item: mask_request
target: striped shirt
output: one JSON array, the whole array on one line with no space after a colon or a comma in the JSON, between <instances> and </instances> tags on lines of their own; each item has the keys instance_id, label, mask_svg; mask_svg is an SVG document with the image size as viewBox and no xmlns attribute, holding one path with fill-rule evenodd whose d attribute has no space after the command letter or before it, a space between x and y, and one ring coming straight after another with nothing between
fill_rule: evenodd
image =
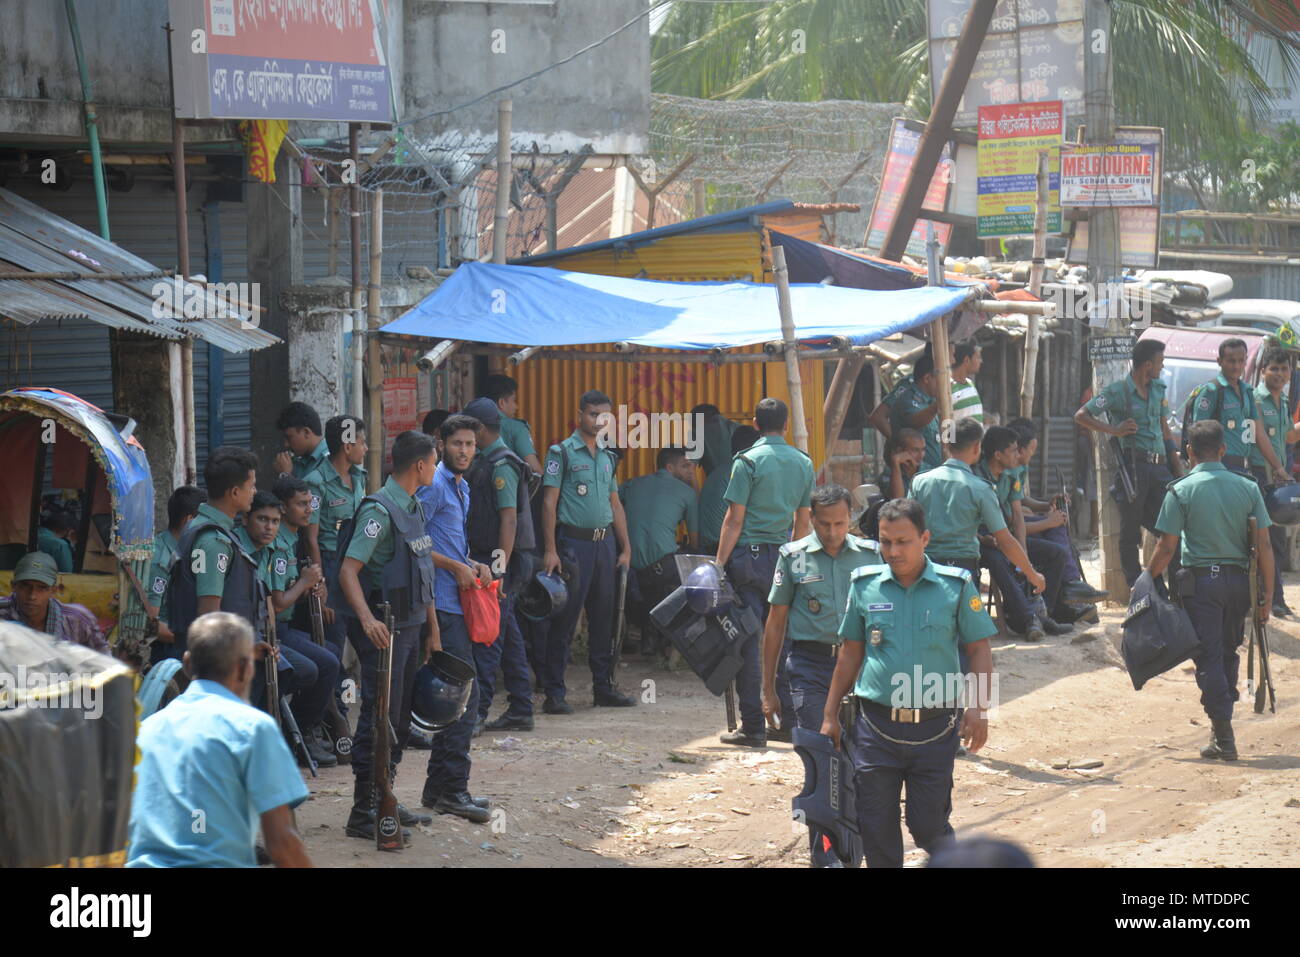
<instances>
[{"instance_id":1,"label":"striped shirt","mask_svg":"<svg viewBox=\"0 0 1300 957\"><path fill-rule=\"evenodd\" d=\"M982 401L973 381L969 379L963 382L953 379L952 384L952 398L954 420L958 420L964 417L973 417L983 425L984 417Z\"/></svg>"}]
</instances>

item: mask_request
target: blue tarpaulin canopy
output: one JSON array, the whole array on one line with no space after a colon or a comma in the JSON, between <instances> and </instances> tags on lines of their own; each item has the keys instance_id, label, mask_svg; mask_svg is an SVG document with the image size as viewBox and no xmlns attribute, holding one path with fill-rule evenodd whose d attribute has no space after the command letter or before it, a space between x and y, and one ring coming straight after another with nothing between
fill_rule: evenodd
<instances>
[{"instance_id":1,"label":"blue tarpaulin canopy","mask_svg":"<svg viewBox=\"0 0 1300 957\"><path fill-rule=\"evenodd\" d=\"M409 312L381 328L383 332L453 340L521 346L553 346L629 342L645 347L679 350L706 350L754 345L782 338L775 285L743 282L666 282L615 277L535 267L468 262ZM890 291L851 289L819 284L792 284L789 288L798 341L815 346L840 336L857 346L925 324L960 307L974 293L968 288L927 287Z\"/></svg>"}]
</instances>

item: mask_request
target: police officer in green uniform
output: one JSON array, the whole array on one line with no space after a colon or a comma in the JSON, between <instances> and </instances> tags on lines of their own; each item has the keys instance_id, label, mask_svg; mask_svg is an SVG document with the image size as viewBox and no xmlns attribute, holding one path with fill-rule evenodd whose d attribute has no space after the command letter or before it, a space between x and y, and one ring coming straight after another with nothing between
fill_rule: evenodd
<instances>
[{"instance_id":1,"label":"police officer in green uniform","mask_svg":"<svg viewBox=\"0 0 1300 957\"><path fill-rule=\"evenodd\" d=\"M985 433L979 421L966 416L956 423L950 457L939 467L917 476L913 483L913 497L930 517L926 555L936 564L964 568L978 588L981 556L980 527L993 538L994 548L1005 562L1021 570L1036 590L1041 591L1045 582L1008 528L998 493L998 483L985 472L980 473L982 449Z\"/></svg>"},{"instance_id":2,"label":"police officer in green uniform","mask_svg":"<svg viewBox=\"0 0 1300 957\"><path fill-rule=\"evenodd\" d=\"M1237 689L1239 658L1237 651L1244 638L1246 616L1250 611L1248 519L1253 516L1257 522L1256 542L1263 600L1258 612L1261 621L1267 622L1273 598L1274 567L1268 532L1271 522L1257 483L1224 468L1225 434L1217 420L1202 420L1189 427L1189 453L1193 466L1187 475L1171 485L1155 525L1161 538L1147 568L1154 578L1164 572L1181 541L1182 569L1177 576L1177 592L1201 644L1193 657L1202 705L1211 722L1211 740L1200 754L1207 759L1236 760L1237 754L1231 721L1234 702L1240 698Z\"/></svg>"},{"instance_id":3,"label":"police officer in green uniform","mask_svg":"<svg viewBox=\"0 0 1300 957\"><path fill-rule=\"evenodd\" d=\"M791 643L786 668L798 727L820 732L828 689L840 646L839 630L848 599L850 574L862 566L879 564L880 558L875 542L849 534L851 497L845 488L834 484L820 487L811 494L811 535L782 545L769 595L770 609L764 633L762 656L762 706L765 717L780 716L776 682L779 655L788 635ZM813 867L831 866L833 858L828 837L810 827L810 860Z\"/></svg>"},{"instance_id":4,"label":"police officer in green uniform","mask_svg":"<svg viewBox=\"0 0 1300 957\"><path fill-rule=\"evenodd\" d=\"M855 698L857 715L847 748L855 767L858 818L864 856L869 867L902 867L904 858L900 819L900 796L906 788L906 822L916 845L931 854L954 834L949 822L954 763L960 738L971 753L986 743L992 656L988 640L997 630L981 603L976 587L967 570L935 564L924 555L929 540L923 508L914 500L898 499L882 505L879 518L881 554L886 564L863 566L851 574L849 599L840 632L842 644L827 695L821 732L840 742L839 702L851 691ZM959 666L959 645L969 654L969 675Z\"/></svg>"},{"instance_id":5,"label":"police officer in green uniform","mask_svg":"<svg viewBox=\"0 0 1300 957\"><path fill-rule=\"evenodd\" d=\"M1166 418L1169 409L1165 384L1160 377L1164 359L1164 343L1154 339L1143 339L1134 344L1131 374L1106 386L1074 414L1075 422L1082 427L1119 438L1136 488L1136 500L1129 502L1117 475L1111 491L1120 513L1119 552L1127 584L1131 588L1141 571L1138 553L1142 527L1154 530L1154 524L1164 499L1166 486L1183 471ZM1107 422L1097 417L1105 414Z\"/></svg>"},{"instance_id":6,"label":"police officer in green uniform","mask_svg":"<svg viewBox=\"0 0 1300 957\"><path fill-rule=\"evenodd\" d=\"M1281 347L1269 346L1263 350L1259 360L1262 376L1254 391L1256 402L1264 428L1264 434L1278 460L1285 463L1287 459L1287 444L1300 438L1300 430L1290 420L1288 395L1286 390L1292 375L1291 353ZM1287 552L1286 527L1275 524L1269 529L1274 559L1274 601L1272 614L1279 617L1289 617L1293 613L1285 601L1281 578L1282 558ZM1262 489L1274 485L1279 477L1270 475L1265 458L1257 446L1249 449L1248 460L1251 470Z\"/></svg>"},{"instance_id":7,"label":"police officer in green uniform","mask_svg":"<svg viewBox=\"0 0 1300 957\"><path fill-rule=\"evenodd\" d=\"M422 432L406 431L396 437L392 450L393 471L379 491L365 498L338 543L340 555L337 587L329 590L346 620L349 641L359 657L361 676L361 709L353 746L354 802L344 833L374 841L376 820L371 774L395 774L410 727L411 700L416 670L432 651L442 650L434 600L435 571L431 543L416 492L431 483L438 463L433 439ZM389 720L397 733L387 769L373 769L374 707L379 649L392 646ZM399 804L399 817L404 826L431 822L431 816L413 813ZM382 618L381 603L391 604L396 632L391 635ZM429 628L428 646L420 649L421 628Z\"/></svg>"},{"instance_id":8,"label":"police officer in green uniform","mask_svg":"<svg viewBox=\"0 0 1300 957\"><path fill-rule=\"evenodd\" d=\"M183 657L189 624L200 615L219 610L236 614L250 623L261 638L265 627L264 592L259 582L255 560L235 534L235 516L248 511L255 493L257 458L253 453L236 447L224 446L213 451L204 466L204 478L209 500L199 505L195 516L178 541L165 592L172 641L157 640L152 645L153 660Z\"/></svg>"},{"instance_id":9,"label":"police officer in green uniform","mask_svg":"<svg viewBox=\"0 0 1300 957\"><path fill-rule=\"evenodd\" d=\"M617 493L616 454L600 442L601 431L610 423L612 400L599 390L589 390L580 399L578 427L566 440L549 448L544 471L542 517L544 550L543 571L558 572L562 566L576 571L567 584L568 599L559 615L551 621L546 646L544 684L546 699L542 709L548 714L573 714L566 698L565 670L573 634L581 609L587 609L589 659L592 674L594 706L630 707L636 700L617 691L612 670L612 639L615 586L615 562L629 568L632 557L624 511Z\"/></svg>"},{"instance_id":10,"label":"police officer in green uniform","mask_svg":"<svg viewBox=\"0 0 1300 957\"><path fill-rule=\"evenodd\" d=\"M926 448L920 468L921 472L938 466L943 460L943 452L939 437L939 416L940 406L936 399L938 387L938 379L932 358L927 352L918 359L911 378L901 385L890 409L892 433L897 433L904 427L915 429L925 437Z\"/></svg>"},{"instance_id":11,"label":"police officer in green uniform","mask_svg":"<svg viewBox=\"0 0 1300 957\"><path fill-rule=\"evenodd\" d=\"M723 497L730 480L730 468L715 468L706 478L702 485L699 496L700 545L703 554L716 554L719 539L728 504ZM731 436L730 453L732 457L750 447L760 436L756 429L748 425L739 425Z\"/></svg>"},{"instance_id":12,"label":"police officer in green uniform","mask_svg":"<svg viewBox=\"0 0 1300 957\"><path fill-rule=\"evenodd\" d=\"M362 464L368 451L365 423L359 416L341 415L328 420L325 427L325 445L329 453L327 458L305 473L302 477L311 494L311 518L301 534L301 547L307 560L320 568L327 586L325 617L325 636L327 644L339 659L343 657L347 631L342 616L334 612L327 585L337 581L339 531L345 522L352 519L366 493L367 473ZM340 712L347 713L344 705L340 700Z\"/></svg>"},{"instance_id":13,"label":"police officer in green uniform","mask_svg":"<svg viewBox=\"0 0 1300 957\"><path fill-rule=\"evenodd\" d=\"M733 437L740 425L724 416L716 405L711 403L701 403L692 408L691 413L698 441L702 441L702 453L700 457L700 464L707 480L720 466L728 466L735 452L731 449Z\"/></svg>"},{"instance_id":14,"label":"police officer in green uniform","mask_svg":"<svg viewBox=\"0 0 1300 957\"><path fill-rule=\"evenodd\" d=\"M199 507L206 499L206 492L196 487L187 485L178 488L172 492L167 505L168 527L155 535L153 556L151 560L146 587L148 599L147 611L149 616L158 619L158 633L165 636L164 641L173 641L174 637L166 622L167 616L165 597L170 572L178 541L191 520L196 517Z\"/></svg>"},{"instance_id":15,"label":"police officer in green uniform","mask_svg":"<svg viewBox=\"0 0 1300 957\"><path fill-rule=\"evenodd\" d=\"M60 506L55 506L48 513L38 529L37 550L44 552L54 558L59 573L71 573L73 569L73 550L70 540L71 534L75 529L75 521L72 514Z\"/></svg>"},{"instance_id":16,"label":"police officer in green uniform","mask_svg":"<svg viewBox=\"0 0 1300 957\"><path fill-rule=\"evenodd\" d=\"M542 466L536 450L528 421L518 417L519 407L518 384L512 377L502 374L494 374L487 377L484 388L484 396L496 403L501 415L500 439L536 473L541 474Z\"/></svg>"},{"instance_id":17,"label":"police officer in green uniform","mask_svg":"<svg viewBox=\"0 0 1300 957\"><path fill-rule=\"evenodd\" d=\"M288 449L277 454L276 467L279 475L291 474L301 478L324 462L328 455L328 446L322 434L321 421L317 412L310 405L296 400L284 408L277 419L276 428L282 432Z\"/></svg>"},{"instance_id":18,"label":"police officer in green uniform","mask_svg":"<svg viewBox=\"0 0 1300 957\"><path fill-rule=\"evenodd\" d=\"M753 421L761 436L748 450L734 455L730 480L723 499L728 503L715 560L726 572L739 597L765 624L768 600L781 544L809 535L811 498L814 475L811 461L806 453L786 443L783 437L789 413L785 402L768 396L757 403ZM743 664L735 680L741 715L741 728L720 736L722 743L764 747L769 734L762 711L761 640L757 635L744 637L741 649ZM784 669L778 669L776 683L781 705L781 724L772 734L788 742L795 719L795 711ZM781 657L789 656L787 646Z\"/></svg>"},{"instance_id":19,"label":"police officer in green uniform","mask_svg":"<svg viewBox=\"0 0 1300 957\"><path fill-rule=\"evenodd\" d=\"M1256 395L1242 380L1247 360L1248 347L1242 339L1232 338L1220 343L1218 351L1220 374L1203 385L1190 396L1193 421L1216 419L1224 428L1225 444L1227 451L1222 460L1226 468L1246 472L1248 452L1257 451L1267 465L1270 472L1282 484L1290 481L1269 439L1263 419L1256 404Z\"/></svg>"},{"instance_id":20,"label":"police officer in green uniform","mask_svg":"<svg viewBox=\"0 0 1300 957\"><path fill-rule=\"evenodd\" d=\"M657 453L655 472L636 478L620 487L619 494L623 503L632 551L631 567L635 574L642 602L652 609L680 584L673 556L678 550L678 526L685 523L690 551L697 552L699 543L699 500L694 488L695 462L683 448L664 448ZM656 627L648 620L643 626L642 654L663 650Z\"/></svg>"}]
</instances>

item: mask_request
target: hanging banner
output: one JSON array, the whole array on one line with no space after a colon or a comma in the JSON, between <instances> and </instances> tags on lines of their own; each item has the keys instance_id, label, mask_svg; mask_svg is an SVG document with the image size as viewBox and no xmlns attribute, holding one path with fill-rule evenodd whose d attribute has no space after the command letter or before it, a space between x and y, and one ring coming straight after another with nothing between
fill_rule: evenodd
<instances>
[{"instance_id":1,"label":"hanging banner","mask_svg":"<svg viewBox=\"0 0 1300 957\"><path fill-rule=\"evenodd\" d=\"M1144 151L1150 149L1154 158L1151 204L1144 206L1120 206L1119 213L1120 265L1141 268L1157 268L1160 231L1160 208L1163 162L1163 129L1156 127L1116 127L1114 139L1117 145L1141 147ZM1086 220L1075 221L1066 257L1070 264L1087 264L1090 226ZM1079 135L1082 139L1086 131L1082 128Z\"/></svg>"},{"instance_id":2,"label":"hanging banner","mask_svg":"<svg viewBox=\"0 0 1300 957\"><path fill-rule=\"evenodd\" d=\"M183 119L307 120L390 123L392 119L391 81L383 44L386 26L379 0L298 0L278 4L240 0L168 0L176 116Z\"/></svg>"},{"instance_id":3,"label":"hanging banner","mask_svg":"<svg viewBox=\"0 0 1300 957\"><path fill-rule=\"evenodd\" d=\"M384 461L390 465L392 447L396 437L405 431L421 429L418 411L418 380L416 376L385 377L383 391Z\"/></svg>"},{"instance_id":4,"label":"hanging banner","mask_svg":"<svg viewBox=\"0 0 1300 957\"><path fill-rule=\"evenodd\" d=\"M1059 100L1070 115L1082 114L1084 85L1083 0L999 0L952 123L957 127L974 127L981 106ZM935 98L954 52L964 22L974 0L927 0L930 71L932 94Z\"/></svg>"},{"instance_id":5,"label":"hanging banner","mask_svg":"<svg viewBox=\"0 0 1300 957\"><path fill-rule=\"evenodd\" d=\"M926 124L897 117L893 120L885 163L869 222L866 246L875 251L880 250L897 214L908 175L913 165ZM924 208L939 211L944 210L952 175L952 163L949 147L946 143L924 199ZM926 220L918 220L914 225L905 250L907 255L917 258L925 257ZM951 224L935 223L936 235L943 248L947 249L952 229Z\"/></svg>"},{"instance_id":6,"label":"hanging banner","mask_svg":"<svg viewBox=\"0 0 1300 957\"><path fill-rule=\"evenodd\" d=\"M1054 101L1045 103L1026 103L981 107L979 111L977 159L977 236L982 239L1033 234L1037 193L1037 163L1040 150L1048 151L1049 201L1045 232L1055 234L1061 232L1061 213L1059 199L1060 158L1064 120L1062 102Z\"/></svg>"},{"instance_id":7,"label":"hanging banner","mask_svg":"<svg viewBox=\"0 0 1300 957\"><path fill-rule=\"evenodd\" d=\"M1062 150L1060 200L1062 206L1099 207L1134 206L1152 206L1155 193L1156 149L1154 144L1116 144L1070 147Z\"/></svg>"}]
</instances>

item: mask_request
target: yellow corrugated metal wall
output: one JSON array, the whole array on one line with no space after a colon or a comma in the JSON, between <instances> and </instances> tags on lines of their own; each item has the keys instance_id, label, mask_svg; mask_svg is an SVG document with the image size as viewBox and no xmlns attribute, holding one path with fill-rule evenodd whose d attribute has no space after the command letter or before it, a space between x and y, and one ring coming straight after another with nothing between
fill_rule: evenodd
<instances>
[{"instance_id":1,"label":"yellow corrugated metal wall","mask_svg":"<svg viewBox=\"0 0 1300 957\"><path fill-rule=\"evenodd\" d=\"M529 360L508 371L520 384L520 414L530 422L539 451L571 434L576 424L578 399L587 389L600 389L630 412L688 412L695 404L714 403L728 419L748 423L758 400L769 395L789 401L784 362L721 365L643 361L631 363L590 360ZM730 232L716 232L671 236L633 250L599 250L552 261L555 268L599 274L673 281L766 280L770 275L763 238L758 229ZM826 455L822 411L824 396L823 361L805 361L800 364L809 437L809 452L818 467ZM620 482L653 471L657 448L631 450L619 473ZM613 351L610 346L592 346L589 351ZM758 346L740 351L759 352ZM776 310L775 290L772 307Z\"/></svg>"}]
</instances>

